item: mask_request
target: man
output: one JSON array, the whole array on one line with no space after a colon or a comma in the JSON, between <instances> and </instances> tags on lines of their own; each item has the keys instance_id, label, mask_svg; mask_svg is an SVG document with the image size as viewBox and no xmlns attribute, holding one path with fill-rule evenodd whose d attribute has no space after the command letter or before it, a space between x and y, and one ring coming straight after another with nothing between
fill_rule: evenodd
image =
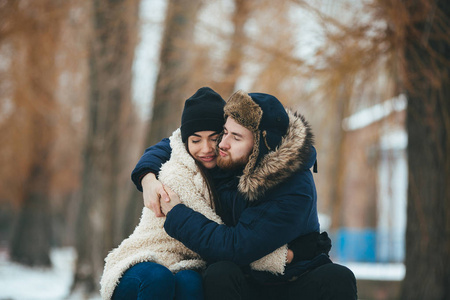
<instances>
[{"instance_id":1,"label":"man","mask_svg":"<svg viewBox=\"0 0 450 300\"><path fill-rule=\"evenodd\" d=\"M214 178L221 205L220 215L226 225L219 225L183 205L175 194L168 190L169 200L165 199L160 203L162 211L166 216L165 229L168 234L183 243L210 263L204 275L204 288L206 299L269 299L274 298L299 299L356 299L356 285L353 273L345 267L331 263L327 255L328 251L320 246L321 237L317 214L315 185L310 168L314 165L316 156L312 141L311 129L302 116L287 112L276 98L267 94L237 92L230 97L224 109L226 121L222 139L219 144L218 166L224 171L218 171ZM247 265L286 244L291 244L295 255L289 258L283 275L252 271ZM154 198L155 190L159 189L162 196L167 198L154 179L154 174L143 178L144 192L150 190L150 198ZM142 178L143 157L134 172L133 179ZM159 207L158 201L151 200L149 206Z\"/></svg>"}]
</instances>

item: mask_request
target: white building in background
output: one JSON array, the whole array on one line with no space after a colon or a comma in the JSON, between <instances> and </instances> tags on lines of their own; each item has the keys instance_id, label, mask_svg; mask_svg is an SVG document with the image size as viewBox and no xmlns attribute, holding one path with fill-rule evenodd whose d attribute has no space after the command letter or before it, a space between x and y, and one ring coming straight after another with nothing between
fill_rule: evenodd
<instances>
[{"instance_id":1,"label":"white building in background","mask_svg":"<svg viewBox=\"0 0 450 300\"><path fill-rule=\"evenodd\" d=\"M378 165L378 208L377 237L377 261L386 262L390 261L399 262L404 261L405 245L406 215L408 173L406 152L407 140L407 135L405 131L400 130L396 130L385 134L381 137L380 146L380 159Z\"/></svg>"}]
</instances>

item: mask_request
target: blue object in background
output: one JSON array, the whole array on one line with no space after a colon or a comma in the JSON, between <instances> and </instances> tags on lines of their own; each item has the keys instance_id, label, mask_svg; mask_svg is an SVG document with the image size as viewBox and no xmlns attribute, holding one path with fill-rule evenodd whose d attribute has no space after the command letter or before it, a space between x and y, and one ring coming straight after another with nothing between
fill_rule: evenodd
<instances>
[{"instance_id":1,"label":"blue object in background","mask_svg":"<svg viewBox=\"0 0 450 300\"><path fill-rule=\"evenodd\" d=\"M366 229L341 228L336 231L331 233L332 245L330 256L335 260L345 262L351 261L354 262L376 262L376 230L370 228Z\"/></svg>"}]
</instances>

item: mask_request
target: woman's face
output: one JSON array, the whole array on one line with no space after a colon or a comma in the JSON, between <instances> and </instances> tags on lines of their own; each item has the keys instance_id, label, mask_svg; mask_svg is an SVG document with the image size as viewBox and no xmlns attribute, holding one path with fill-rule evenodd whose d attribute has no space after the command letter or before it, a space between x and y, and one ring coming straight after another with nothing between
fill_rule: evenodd
<instances>
[{"instance_id":1,"label":"woman's face","mask_svg":"<svg viewBox=\"0 0 450 300\"><path fill-rule=\"evenodd\" d=\"M188 137L188 149L193 158L202 164L205 168L210 169L216 167L216 160L217 156L215 151L218 137L220 135L214 131L199 131Z\"/></svg>"}]
</instances>

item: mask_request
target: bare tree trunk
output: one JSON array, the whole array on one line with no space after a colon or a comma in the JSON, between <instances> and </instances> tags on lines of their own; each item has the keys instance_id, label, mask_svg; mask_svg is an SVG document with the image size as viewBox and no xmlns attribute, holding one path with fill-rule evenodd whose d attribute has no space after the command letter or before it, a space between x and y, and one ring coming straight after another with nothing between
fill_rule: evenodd
<instances>
[{"instance_id":1,"label":"bare tree trunk","mask_svg":"<svg viewBox=\"0 0 450 300\"><path fill-rule=\"evenodd\" d=\"M45 145L41 144L40 135L43 130L48 138L53 132L44 116L35 115L36 125L34 136L35 155L32 163L30 172L27 177L24 187L25 188L23 200L15 227L12 236L10 248L10 255L12 260L21 263L32 266L50 266L51 231L51 218L49 184L50 173L49 162L49 156L51 149L51 143Z\"/></svg>"},{"instance_id":2,"label":"bare tree trunk","mask_svg":"<svg viewBox=\"0 0 450 300\"><path fill-rule=\"evenodd\" d=\"M125 185L119 181L119 174L122 168L121 150L124 139L124 131L131 107L131 90L132 66L136 41L136 26L138 15L138 0L98 0L93 2L93 40L91 44L89 64L90 72L90 92L88 112L88 129L87 138L84 154L84 168L82 176L82 183L81 200L77 225L78 230L76 246L78 257L73 288L74 292L89 294L99 290L99 281L103 268L103 260L109 250L116 246L115 236L122 236L117 225L119 219L116 209L121 188Z\"/></svg>"},{"instance_id":3,"label":"bare tree trunk","mask_svg":"<svg viewBox=\"0 0 450 300\"><path fill-rule=\"evenodd\" d=\"M328 158L329 160L330 170L328 178L330 187L330 195L331 217L330 230L335 231L342 226L342 210L344 199L344 177L348 163L344 158L346 134L341 125L343 119L349 116L351 93L353 86L353 80L346 79L339 88L338 97L333 103L330 110L335 112L335 120L333 128L334 132L330 136L332 140L331 145L335 145L335 151Z\"/></svg>"},{"instance_id":4,"label":"bare tree trunk","mask_svg":"<svg viewBox=\"0 0 450 300\"><path fill-rule=\"evenodd\" d=\"M152 116L150 125L150 129L147 136L146 145L152 145L158 142L163 138L168 136L180 125L181 114L184 102L191 91L187 90L189 84L190 72L192 72L192 47L195 45L193 40L197 14L202 4L201 0L186 1L184 0L170 0L168 4L167 12L160 56L160 68L155 89Z\"/></svg>"},{"instance_id":5,"label":"bare tree trunk","mask_svg":"<svg viewBox=\"0 0 450 300\"><path fill-rule=\"evenodd\" d=\"M146 136L145 143L146 147L154 144L158 142L163 138L170 136L173 131L180 125L181 114L184 102L189 95L190 78L193 71L193 54L195 44L193 40L197 14L200 9L202 4L202 0L184 1L186 0L170 0L168 4L164 27L159 61L160 67L155 88L153 105L152 116ZM131 233L137 224L142 207L142 195L135 188L126 209L127 213L130 217L125 221L124 228L125 235Z\"/></svg>"},{"instance_id":6,"label":"bare tree trunk","mask_svg":"<svg viewBox=\"0 0 450 300\"><path fill-rule=\"evenodd\" d=\"M410 23L406 28L405 61L406 84L408 95L407 121L408 139L408 159L409 177L406 240L406 272L401 294L401 299L450 299L450 293L450 168L450 52L450 39L448 35L450 16L450 3L446 1L417 1L404 1L406 6Z\"/></svg>"},{"instance_id":7,"label":"bare tree trunk","mask_svg":"<svg viewBox=\"0 0 450 300\"><path fill-rule=\"evenodd\" d=\"M13 1L8 1L2 5L2 9L9 12L6 17L10 19L4 29L9 28L16 54L14 66L11 71L14 89L14 102L17 107L19 119L26 118L25 126L29 130L23 132L28 138L29 146L32 150L28 152L21 152L25 155L21 159L30 159L29 171L24 174L14 174L14 176L21 176L24 181L22 199L17 201L20 205L20 210L14 231L11 237L10 253L12 260L29 265L51 266L49 255L51 243L50 181L51 175L50 158L55 137L55 133L52 115L56 109L56 102L54 88L58 83L55 62L60 31L59 27L66 13L65 6L58 1L46 0L38 3L32 2L21 5Z\"/></svg>"},{"instance_id":8,"label":"bare tree trunk","mask_svg":"<svg viewBox=\"0 0 450 300\"><path fill-rule=\"evenodd\" d=\"M235 90L236 82L241 73L241 65L244 53L243 52L244 45L246 38L244 27L248 19L251 9L252 1L244 0L234 0L235 8L232 20L234 27L234 31L232 36L230 48L227 56L224 74L224 80L220 84L219 92L224 95L231 95Z\"/></svg>"}]
</instances>

